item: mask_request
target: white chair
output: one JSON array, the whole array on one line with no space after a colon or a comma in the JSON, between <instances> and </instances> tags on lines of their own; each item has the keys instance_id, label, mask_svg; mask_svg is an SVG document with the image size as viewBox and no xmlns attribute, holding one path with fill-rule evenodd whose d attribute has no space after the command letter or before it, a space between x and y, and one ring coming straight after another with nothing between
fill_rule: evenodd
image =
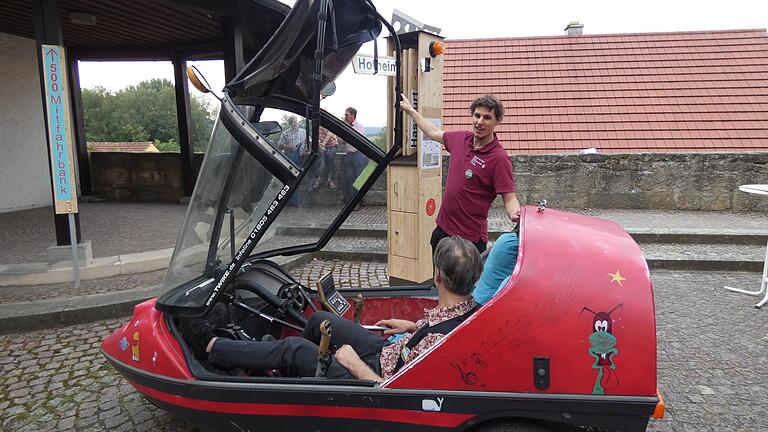
<instances>
[{"instance_id":1,"label":"white chair","mask_svg":"<svg viewBox=\"0 0 768 432\"><path fill-rule=\"evenodd\" d=\"M766 248L766 252L761 282L760 289L756 291L752 291L726 286L724 288L730 291L755 296L764 295L763 299L758 302L754 307L759 308L768 302L768 242ZM768 195L768 184L758 185L760 184L754 184L750 185L743 185L739 187L740 191L748 193L764 195Z\"/></svg>"}]
</instances>

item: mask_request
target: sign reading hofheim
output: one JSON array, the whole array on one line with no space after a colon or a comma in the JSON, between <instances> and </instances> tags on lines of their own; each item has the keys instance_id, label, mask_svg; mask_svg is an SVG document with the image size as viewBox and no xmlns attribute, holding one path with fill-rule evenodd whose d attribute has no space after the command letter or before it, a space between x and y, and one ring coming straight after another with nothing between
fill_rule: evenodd
<instances>
[{"instance_id":1,"label":"sign reading hofheim","mask_svg":"<svg viewBox=\"0 0 768 432\"><path fill-rule=\"evenodd\" d=\"M56 214L78 213L78 209L74 171L73 154L71 134L71 117L67 84L66 61L63 47L55 45L41 45L44 64L45 96L46 106L46 120L48 125L50 158L52 166L52 183L54 199L54 205Z\"/></svg>"},{"instance_id":2,"label":"sign reading hofheim","mask_svg":"<svg viewBox=\"0 0 768 432\"><path fill-rule=\"evenodd\" d=\"M374 75L374 57L366 55L357 55L352 61L354 72L358 74L365 74ZM378 70L377 75L390 76L394 76L396 71L396 62L394 57L386 57L378 56Z\"/></svg>"}]
</instances>

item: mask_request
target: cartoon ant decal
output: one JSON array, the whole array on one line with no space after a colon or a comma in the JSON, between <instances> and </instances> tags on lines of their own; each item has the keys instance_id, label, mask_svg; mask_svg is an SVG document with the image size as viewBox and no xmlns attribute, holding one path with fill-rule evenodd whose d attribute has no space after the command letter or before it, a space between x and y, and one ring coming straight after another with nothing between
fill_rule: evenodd
<instances>
[{"instance_id":1,"label":"cartoon ant decal","mask_svg":"<svg viewBox=\"0 0 768 432\"><path fill-rule=\"evenodd\" d=\"M598 369L598 375L593 390L592 394L605 394L605 389L615 388L618 384L618 377L614 371L616 366L612 358L619 354L616 345L616 338L612 333L612 321L611 314L618 309L623 307L623 302L608 312L596 312L586 307L583 308L579 315L586 311L593 313L592 328L591 327L592 334L589 336L590 346L588 353L596 359L591 368Z\"/></svg>"}]
</instances>

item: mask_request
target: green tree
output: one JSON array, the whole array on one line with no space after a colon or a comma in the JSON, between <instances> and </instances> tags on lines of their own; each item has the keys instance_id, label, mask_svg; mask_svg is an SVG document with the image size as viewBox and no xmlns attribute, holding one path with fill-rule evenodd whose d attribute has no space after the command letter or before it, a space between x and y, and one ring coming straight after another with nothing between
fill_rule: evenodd
<instances>
[{"instance_id":1,"label":"green tree","mask_svg":"<svg viewBox=\"0 0 768 432\"><path fill-rule=\"evenodd\" d=\"M165 151L178 151L178 134L174 86L168 79L153 79L130 86L115 93L110 92L102 87L91 89L83 89L82 94L87 141L154 141ZM216 113L207 101L195 95L190 96L192 146L195 151L205 151L211 134Z\"/></svg>"},{"instance_id":2,"label":"green tree","mask_svg":"<svg viewBox=\"0 0 768 432\"><path fill-rule=\"evenodd\" d=\"M388 150L387 147L387 142L386 140L387 136L387 132L386 128L382 128L381 132L377 135L372 138L371 141L378 147L383 151L385 152Z\"/></svg>"}]
</instances>

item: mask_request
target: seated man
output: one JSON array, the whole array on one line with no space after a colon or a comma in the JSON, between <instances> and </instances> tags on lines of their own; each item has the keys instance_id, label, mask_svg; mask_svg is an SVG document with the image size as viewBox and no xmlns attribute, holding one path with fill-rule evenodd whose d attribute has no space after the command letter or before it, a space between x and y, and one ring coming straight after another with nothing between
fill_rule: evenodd
<instances>
[{"instance_id":1,"label":"seated man","mask_svg":"<svg viewBox=\"0 0 768 432\"><path fill-rule=\"evenodd\" d=\"M486 303L504 286L514 270L516 264L518 251L518 235L515 233L506 233L501 235L493 245L486 259L483 271L481 276L477 283L472 295L474 299L477 303L482 305Z\"/></svg>"},{"instance_id":2,"label":"seated man","mask_svg":"<svg viewBox=\"0 0 768 432\"><path fill-rule=\"evenodd\" d=\"M257 342L212 338L207 345L208 359L212 364L225 368L237 367L264 370L278 369L291 371L298 376L314 376L317 366L320 335L319 327L323 320L330 319L332 324L331 346L340 346L327 370L327 377L332 379L349 378L367 379L380 382L392 376L400 367L413 360L457 326L476 309L476 304L471 295L474 284L482 271L482 264L478 251L472 243L459 237L449 237L441 240L436 249L433 259L435 270L434 280L438 291L438 305L434 308L425 310L424 318L415 323L406 320L392 319L383 320L376 324L392 327L385 334L407 332L405 336L392 343L353 322L325 312L317 312L310 317L302 337L290 337L279 340Z\"/></svg>"}]
</instances>

